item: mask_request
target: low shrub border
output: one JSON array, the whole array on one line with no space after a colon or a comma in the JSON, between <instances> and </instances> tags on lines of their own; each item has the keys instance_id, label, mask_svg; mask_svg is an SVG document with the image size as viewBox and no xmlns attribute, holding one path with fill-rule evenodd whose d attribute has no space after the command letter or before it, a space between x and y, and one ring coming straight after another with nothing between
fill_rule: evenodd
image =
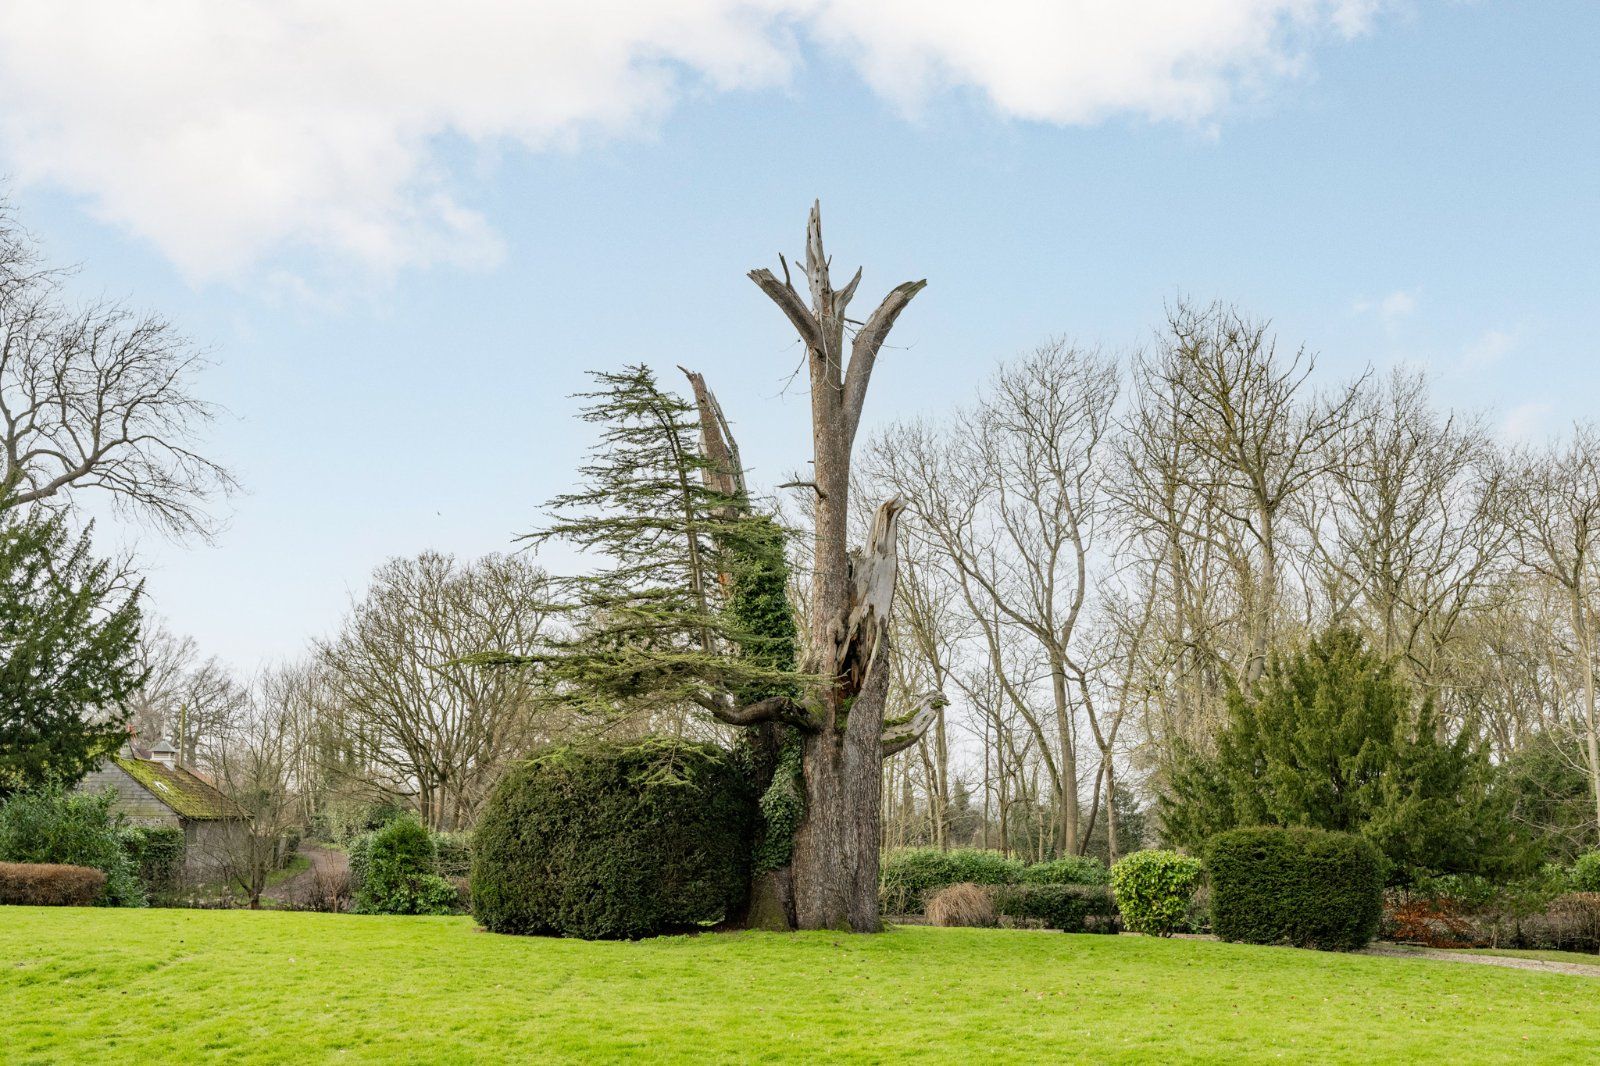
<instances>
[{"instance_id":1,"label":"low shrub border","mask_svg":"<svg viewBox=\"0 0 1600 1066\"><path fill-rule=\"evenodd\" d=\"M1021 923L1036 924L1070 933L1115 933L1117 929L1117 910L1108 886L1054 883L1002 886L993 890L994 908L997 914Z\"/></svg>"},{"instance_id":2,"label":"low shrub border","mask_svg":"<svg viewBox=\"0 0 1600 1066\"><path fill-rule=\"evenodd\" d=\"M98 901L105 887L106 875L100 870L82 866L60 864L0 862L0 905L63 906L92 906Z\"/></svg>"},{"instance_id":3,"label":"low shrub border","mask_svg":"<svg viewBox=\"0 0 1600 1066\"><path fill-rule=\"evenodd\" d=\"M1228 831L1213 837L1206 848L1206 867L1210 877L1213 930L1222 940L1348 951L1364 948L1377 933L1383 909L1384 861L1369 841L1355 835L1313 829L1261 827Z\"/></svg>"}]
</instances>

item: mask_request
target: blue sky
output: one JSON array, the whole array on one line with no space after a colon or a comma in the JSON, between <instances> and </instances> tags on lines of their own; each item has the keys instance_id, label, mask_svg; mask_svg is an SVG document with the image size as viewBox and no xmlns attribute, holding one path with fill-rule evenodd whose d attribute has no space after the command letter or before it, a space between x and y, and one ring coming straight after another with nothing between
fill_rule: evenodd
<instances>
[{"instance_id":1,"label":"blue sky","mask_svg":"<svg viewBox=\"0 0 1600 1066\"><path fill-rule=\"evenodd\" d=\"M864 300L912 276L929 278L874 378L868 420L939 411L968 397L999 361L1059 333L1121 353L1147 343L1166 303L1181 295L1236 301L1319 354L1322 381L1401 363L1429 368L1441 402L1482 410L1510 437L1539 437L1590 414L1600 383L1593 318L1600 295L1600 6L1589 2L1373 4L1207 0L1208 17L1258 19L1219 34L1215 69L1128 15L1049 29L1088 35L1061 48L1092 74L1058 77L1014 31L967 47L965 27L951 22L908 56L878 44L885 25L796 8L748 32L749 5L703 15L691 43L623 3L614 17L669 60L622 59L609 74L588 63L567 82L504 85L524 110L507 118L490 106L509 74L462 87L463 74L392 116L363 95L339 115L335 179L283 179L270 164L295 150L324 159L309 119L263 135L264 167L252 155L248 121L183 167L156 149L195 141L183 119L228 74L205 66L161 80L137 65L86 87L27 61L64 41L49 4L0 18L0 95L24 103L0 119L0 163L18 211L56 259L83 263L74 287L162 309L215 354L203 391L230 409L212 443L247 486L216 545L173 545L133 530L157 613L243 669L292 654L329 629L383 558L433 548L468 556L501 549L538 521L540 502L568 485L587 438L571 416L584 369L645 360L673 380L678 362L705 372L728 408L756 482L778 482L809 455L804 394L784 384L800 356L781 318L743 275L799 249L805 210L819 196L835 264L865 264ZM100 94L142 93L151 84L147 137L87 137ZM288 114L324 117L350 88L342 81ZM514 31L542 34L537 4ZM569 110L547 121L540 92ZM403 54L405 26L386 31Z\"/></svg>"}]
</instances>

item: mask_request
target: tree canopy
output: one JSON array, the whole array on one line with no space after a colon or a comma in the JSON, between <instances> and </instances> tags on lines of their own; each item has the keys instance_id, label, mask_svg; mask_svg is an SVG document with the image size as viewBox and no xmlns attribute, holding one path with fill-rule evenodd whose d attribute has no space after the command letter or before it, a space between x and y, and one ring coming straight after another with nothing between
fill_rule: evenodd
<instances>
[{"instance_id":1,"label":"tree canopy","mask_svg":"<svg viewBox=\"0 0 1600 1066\"><path fill-rule=\"evenodd\" d=\"M60 517L34 510L0 512L0 619L0 796L45 784L72 785L124 739L127 713L123 703L142 683L145 672L139 664L140 588L120 589L114 569L92 555L89 533L70 535Z\"/></svg>"},{"instance_id":2,"label":"tree canopy","mask_svg":"<svg viewBox=\"0 0 1600 1066\"><path fill-rule=\"evenodd\" d=\"M1402 883L1430 873L1506 874L1530 861L1529 837L1508 818L1509 793L1499 787L1487 755L1465 730L1446 740L1430 700L1417 700L1408 684L1352 630L1333 627L1290 654L1272 656L1259 683L1248 691L1235 686L1228 696L1228 716L1210 754L1187 748L1181 753L1161 807L1166 833L1177 843L1195 847L1223 830L1256 825L1299 826L1358 833L1372 841L1390 862L1389 880Z\"/></svg>"}]
</instances>

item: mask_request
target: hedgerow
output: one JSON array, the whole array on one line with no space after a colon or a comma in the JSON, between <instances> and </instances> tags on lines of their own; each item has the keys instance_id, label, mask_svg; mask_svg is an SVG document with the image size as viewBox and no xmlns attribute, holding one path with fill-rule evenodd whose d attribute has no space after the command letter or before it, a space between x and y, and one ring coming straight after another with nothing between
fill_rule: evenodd
<instances>
[{"instance_id":1,"label":"hedgerow","mask_svg":"<svg viewBox=\"0 0 1600 1066\"><path fill-rule=\"evenodd\" d=\"M1384 860L1375 847L1364 838L1351 834L1304 828L1260 827L1228 831L1213 838L1206 848L1206 864L1211 886L1213 931L1223 940L1264 944L1283 944L1327 950L1360 950L1376 935L1383 910Z\"/></svg>"},{"instance_id":2,"label":"hedgerow","mask_svg":"<svg viewBox=\"0 0 1600 1066\"><path fill-rule=\"evenodd\" d=\"M1091 856L1068 856L1031 865L1023 869L1018 878L1019 883L1030 884L1073 885L1105 885L1109 883L1109 871L1099 859Z\"/></svg>"},{"instance_id":3,"label":"hedgerow","mask_svg":"<svg viewBox=\"0 0 1600 1066\"><path fill-rule=\"evenodd\" d=\"M74 865L0 862L0 905L55 906L90 906L97 902L104 889L106 878L102 871L88 867Z\"/></svg>"},{"instance_id":4,"label":"hedgerow","mask_svg":"<svg viewBox=\"0 0 1600 1066\"><path fill-rule=\"evenodd\" d=\"M1116 933L1117 909L1108 886L1059 883L1025 883L994 888L993 896L995 913L1018 921L1041 924L1047 928L1076 933L1092 932L1103 933Z\"/></svg>"},{"instance_id":5,"label":"hedgerow","mask_svg":"<svg viewBox=\"0 0 1600 1066\"><path fill-rule=\"evenodd\" d=\"M987 885L1011 884L1017 881L1025 866L1021 861L1006 857L997 852L979 849L953 849L945 851L934 848L913 848L888 852L883 859L880 872L880 903L885 913L910 915L923 913L927 899L933 892L950 885L964 883Z\"/></svg>"},{"instance_id":6,"label":"hedgerow","mask_svg":"<svg viewBox=\"0 0 1600 1066\"><path fill-rule=\"evenodd\" d=\"M116 906L145 906L146 898L134 864L124 849L116 816L110 811L115 796L109 792L95 794L48 789L13 795L0 806L0 862L85 866L102 871L106 878L96 904Z\"/></svg>"}]
</instances>

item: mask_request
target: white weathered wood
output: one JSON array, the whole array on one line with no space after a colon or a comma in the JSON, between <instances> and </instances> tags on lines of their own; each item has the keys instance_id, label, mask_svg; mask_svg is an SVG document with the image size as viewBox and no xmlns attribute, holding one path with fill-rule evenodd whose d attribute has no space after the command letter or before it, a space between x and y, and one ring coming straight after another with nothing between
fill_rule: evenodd
<instances>
[{"instance_id":1,"label":"white weathered wood","mask_svg":"<svg viewBox=\"0 0 1600 1066\"><path fill-rule=\"evenodd\" d=\"M935 692L919 696L912 712L904 718L892 720L885 723L882 736L883 756L887 758L910 747L921 739L937 718L940 710L948 705L948 701L942 693Z\"/></svg>"}]
</instances>

